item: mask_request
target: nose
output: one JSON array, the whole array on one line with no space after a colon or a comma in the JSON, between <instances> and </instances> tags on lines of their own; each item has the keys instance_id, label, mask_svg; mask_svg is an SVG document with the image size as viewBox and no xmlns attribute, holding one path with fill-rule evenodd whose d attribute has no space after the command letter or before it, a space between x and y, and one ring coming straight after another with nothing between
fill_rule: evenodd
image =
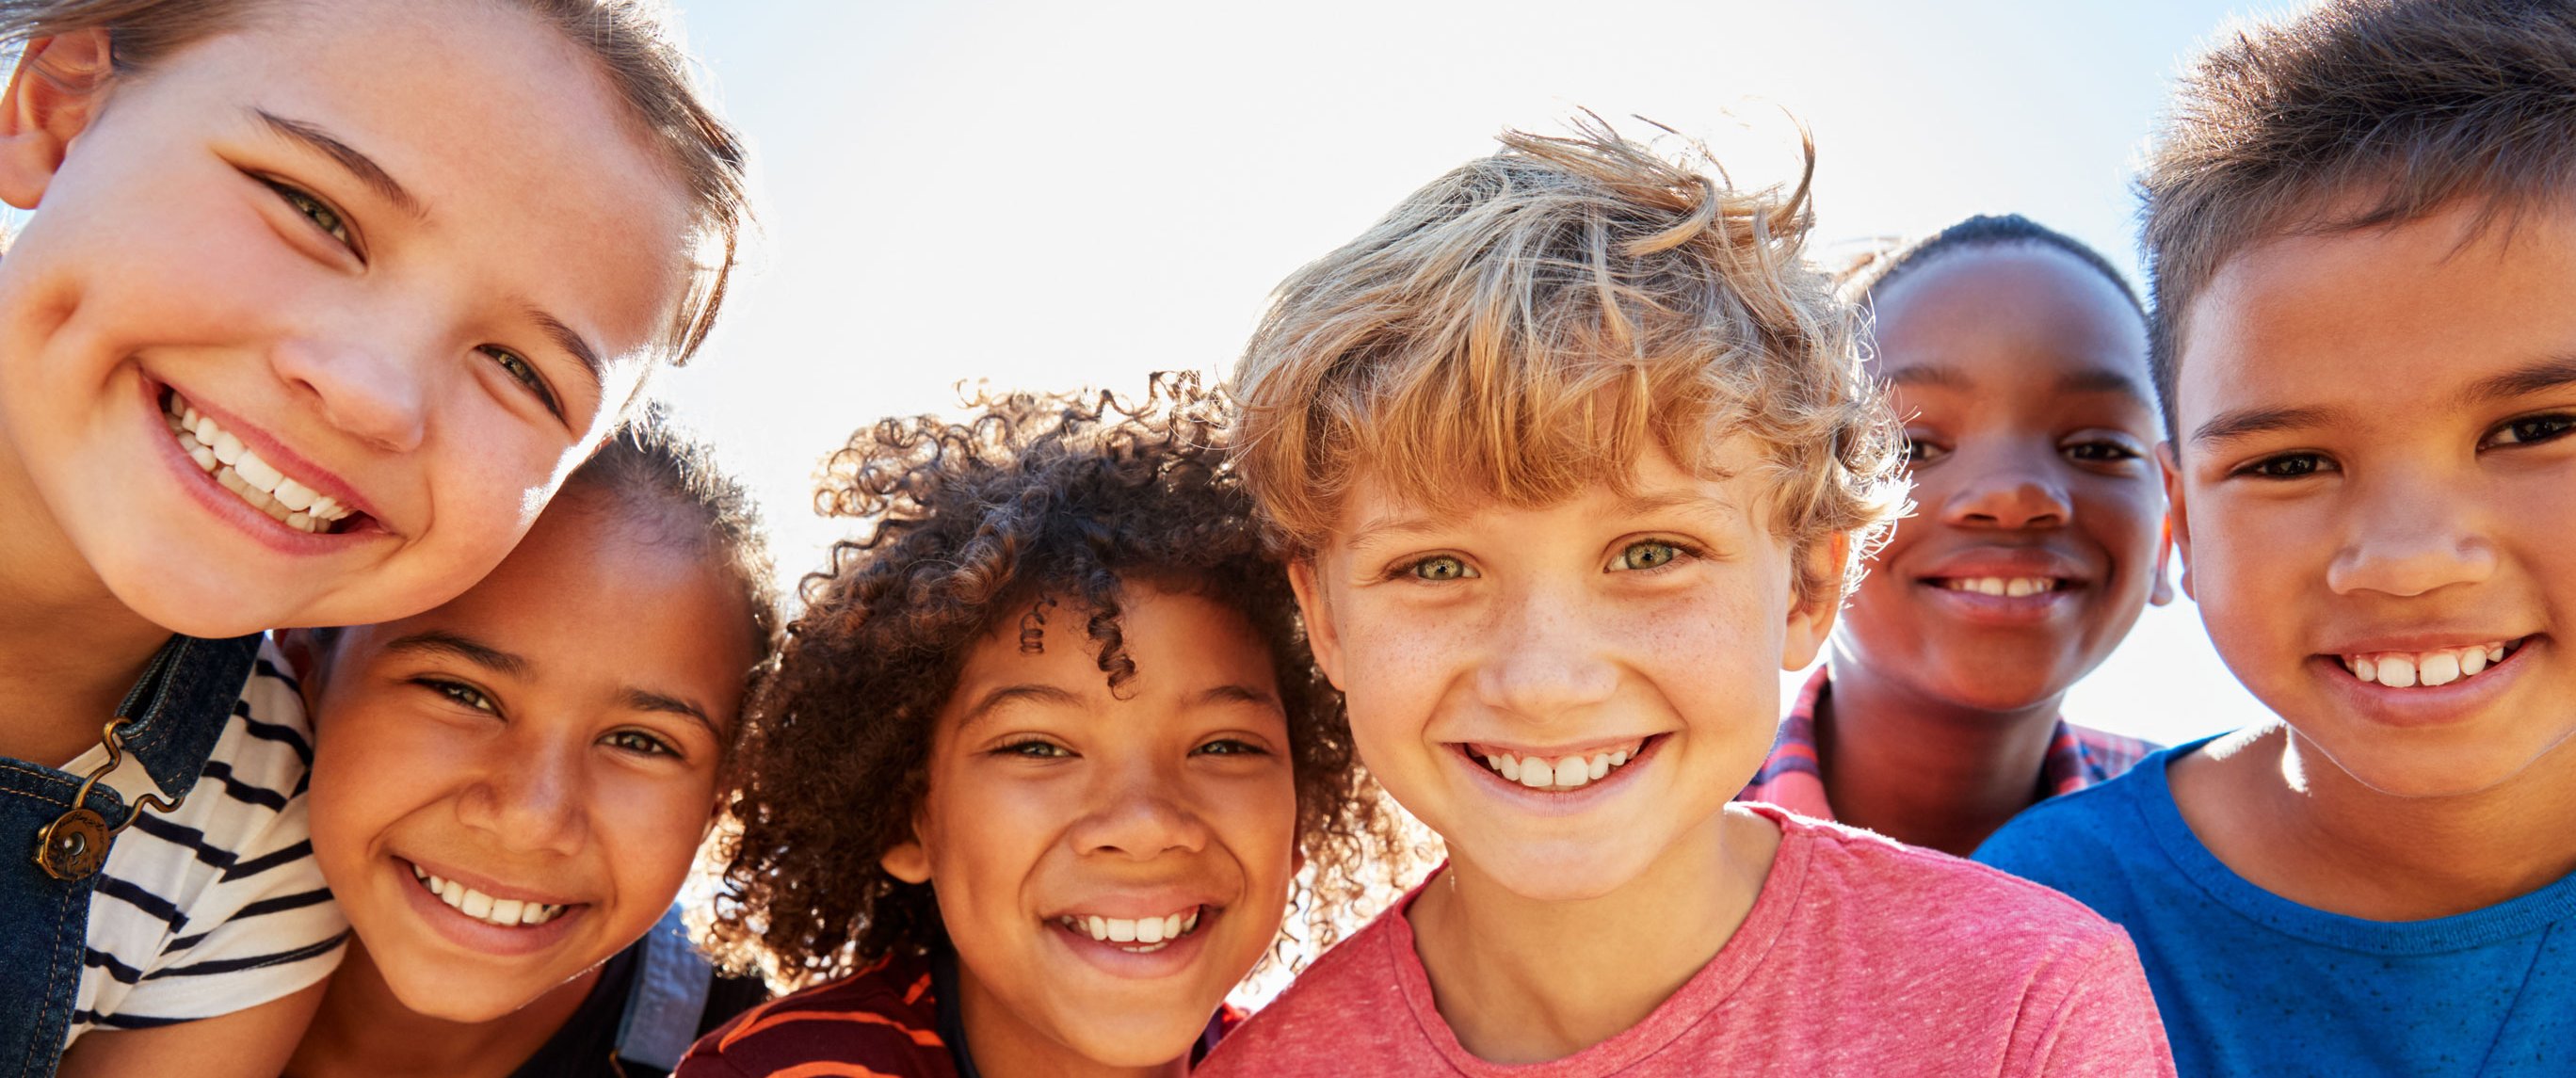
<instances>
[{"instance_id":1,"label":"nose","mask_svg":"<svg viewBox=\"0 0 2576 1078\"><path fill-rule=\"evenodd\" d=\"M580 765L582 754L579 745L532 745L521 739L508 739L483 762L480 776L458 797L457 812L461 824L487 834L496 846L512 850L567 854L576 851L583 834L585 790Z\"/></svg>"},{"instance_id":2,"label":"nose","mask_svg":"<svg viewBox=\"0 0 2576 1078\"><path fill-rule=\"evenodd\" d=\"M1141 763L1106 774L1094 789L1092 808L1073 827L1071 837L1081 852L1146 861L1168 853L1195 853L1205 849L1211 835L1205 820L1182 799L1184 778L1177 772Z\"/></svg>"},{"instance_id":3,"label":"nose","mask_svg":"<svg viewBox=\"0 0 2576 1078\"><path fill-rule=\"evenodd\" d=\"M2327 582L2337 595L2369 592L2411 598L2456 584L2473 584L2487 580L2497 571L2498 552L2479 523L2479 510L2455 497L2461 484L2441 475L2385 475L2372 480L2348 480L2367 484L2368 494L2356 500L2348 517L2344 541L2327 567Z\"/></svg>"},{"instance_id":4,"label":"nose","mask_svg":"<svg viewBox=\"0 0 2576 1078\"><path fill-rule=\"evenodd\" d=\"M1608 653L1609 633L1582 615L1595 606L1584 597L1535 587L1507 598L1491 631L1492 650L1475 672L1474 687L1480 698L1491 707L1536 721L1551 721L1582 708L1608 701L1617 689L1618 672Z\"/></svg>"},{"instance_id":5,"label":"nose","mask_svg":"<svg viewBox=\"0 0 2576 1078\"><path fill-rule=\"evenodd\" d=\"M419 447L425 435L430 390L423 364L387 349L349 340L335 340L316 335L282 341L272 351L272 368L292 389L308 396L327 422L361 440L389 452L408 452Z\"/></svg>"},{"instance_id":6,"label":"nose","mask_svg":"<svg viewBox=\"0 0 2576 1078\"><path fill-rule=\"evenodd\" d=\"M1999 529L2029 529L2063 527L2073 515L2072 501L2064 486L2028 461L1991 459L1961 461L1946 471L1967 477L1941 504L1941 518L1952 526Z\"/></svg>"}]
</instances>

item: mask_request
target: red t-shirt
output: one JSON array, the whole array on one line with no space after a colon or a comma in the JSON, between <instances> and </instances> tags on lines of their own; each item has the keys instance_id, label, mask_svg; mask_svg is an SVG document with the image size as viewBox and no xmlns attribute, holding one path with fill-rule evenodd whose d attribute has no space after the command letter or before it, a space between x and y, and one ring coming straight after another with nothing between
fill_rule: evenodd
<instances>
[{"instance_id":1,"label":"red t-shirt","mask_svg":"<svg viewBox=\"0 0 2576 1078\"><path fill-rule=\"evenodd\" d=\"M1326 955L1210 1055L1198 1078L1396 1075L1509 1075L1520 1078L1723 1074L1805 1076L1820 1074L2172 1076L2173 1065L2138 958L2123 931L2060 894L1976 864L1762 805L1752 806L1782 827L1782 841L1766 881L1743 925L1711 961L1636 1026L1572 1056L1522 1067L1491 1064L1467 1053L1439 1014L1405 914L1412 896Z\"/></svg>"}]
</instances>

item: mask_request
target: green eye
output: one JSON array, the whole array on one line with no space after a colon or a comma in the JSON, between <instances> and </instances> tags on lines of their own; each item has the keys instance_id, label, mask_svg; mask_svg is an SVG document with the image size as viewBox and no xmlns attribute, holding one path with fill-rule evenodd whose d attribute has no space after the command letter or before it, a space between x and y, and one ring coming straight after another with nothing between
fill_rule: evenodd
<instances>
[{"instance_id":1,"label":"green eye","mask_svg":"<svg viewBox=\"0 0 2576 1078\"><path fill-rule=\"evenodd\" d=\"M530 361L509 350L496 346L486 345L478 349L497 363L507 375L527 388L552 413L561 415L558 402Z\"/></svg>"},{"instance_id":2,"label":"green eye","mask_svg":"<svg viewBox=\"0 0 2576 1078\"><path fill-rule=\"evenodd\" d=\"M1438 555L1412 563L1408 568L1410 573L1417 578L1429 581L1447 581L1470 578L1476 575L1462 559L1448 555Z\"/></svg>"},{"instance_id":3,"label":"green eye","mask_svg":"<svg viewBox=\"0 0 2576 1078\"><path fill-rule=\"evenodd\" d=\"M1623 549L1613 565L1614 570L1630 571L1660 568L1680 559L1685 552L1674 543L1658 541L1645 541L1631 544Z\"/></svg>"}]
</instances>

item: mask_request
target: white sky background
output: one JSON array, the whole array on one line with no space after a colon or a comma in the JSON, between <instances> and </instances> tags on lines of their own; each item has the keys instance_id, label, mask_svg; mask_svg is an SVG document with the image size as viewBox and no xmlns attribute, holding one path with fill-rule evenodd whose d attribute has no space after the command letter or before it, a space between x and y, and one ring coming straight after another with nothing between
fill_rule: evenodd
<instances>
[{"instance_id":1,"label":"white sky background","mask_svg":"<svg viewBox=\"0 0 2576 1078\"><path fill-rule=\"evenodd\" d=\"M1542 3L1069 4L819 0L681 0L692 44L754 149L763 229L707 352L659 388L765 498L785 569L801 574L847 526L810 515L810 473L855 427L884 415L954 410L956 382L983 377L999 387L1138 389L1149 370L1227 368L1281 277L1353 236L1411 190L1491 145L1507 125L1555 132L1581 106L1644 134L1633 113L1712 140L1740 183L1794 177L1789 110L1815 138L1820 242L1923 233L1975 212L2020 212L2079 237L2134 268L2132 167L2180 61L2237 13L2264 14L2287 0L1817 0ZM2120 652L2069 696L2075 720L2170 742L2243 723L2256 708L2218 662L2188 601L2147 613Z\"/></svg>"}]
</instances>

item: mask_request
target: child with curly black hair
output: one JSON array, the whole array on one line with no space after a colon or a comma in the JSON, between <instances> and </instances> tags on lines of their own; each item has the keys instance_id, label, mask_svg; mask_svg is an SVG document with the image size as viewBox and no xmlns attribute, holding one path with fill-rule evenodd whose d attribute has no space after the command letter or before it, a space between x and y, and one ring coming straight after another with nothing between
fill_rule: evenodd
<instances>
[{"instance_id":1,"label":"child with curly black hair","mask_svg":"<svg viewBox=\"0 0 2576 1078\"><path fill-rule=\"evenodd\" d=\"M1282 939L1283 914L1295 904L1320 949L1341 912L1402 859L1396 826L1354 758L1340 697L1315 670L1282 568L1264 551L1248 495L1225 460L1223 404L1189 375L1163 375L1141 403L1104 394L980 396L966 420L889 419L862 430L827 463L818 509L874 522L809 579L777 674L750 707L745 789L730 810L709 947L723 959L805 988L709 1034L680 1066L681 1076L764 1074L815 1064L854 1064L889 1075L1183 1070L1233 1022L1222 1000Z\"/></svg>"}]
</instances>

